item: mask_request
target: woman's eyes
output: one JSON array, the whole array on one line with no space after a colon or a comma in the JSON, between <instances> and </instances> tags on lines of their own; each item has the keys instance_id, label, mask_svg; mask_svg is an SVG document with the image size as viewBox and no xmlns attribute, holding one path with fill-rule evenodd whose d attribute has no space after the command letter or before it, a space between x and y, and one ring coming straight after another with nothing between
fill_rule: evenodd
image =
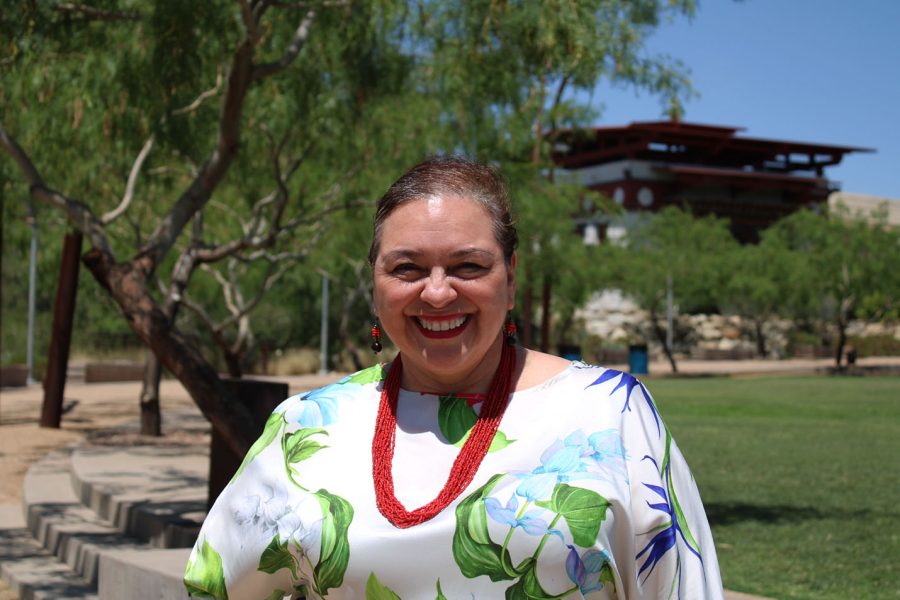
<instances>
[{"instance_id":1,"label":"woman's eyes","mask_svg":"<svg viewBox=\"0 0 900 600\"><path fill-rule=\"evenodd\" d=\"M477 263L467 262L449 267L447 271L450 276L455 276L465 278L471 278L479 275L490 269L487 267ZM399 277L408 278L427 276L429 269L412 263L402 263L395 266L390 270L391 274Z\"/></svg>"},{"instance_id":2,"label":"woman's eyes","mask_svg":"<svg viewBox=\"0 0 900 600\"><path fill-rule=\"evenodd\" d=\"M463 263L450 270L454 273L464 277L476 275L481 273L487 269L483 266L475 263Z\"/></svg>"},{"instance_id":3,"label":"woman's eyes","mask_svg":"<svg viewBox=\"0 0 900 600\"><path fill-rule=\"evenodd\" d=\"M414 264L410 263L401 263L392 268L391 273L395 275L403 276L407 276L424 270Z\"/></svg>"}]
</instances>

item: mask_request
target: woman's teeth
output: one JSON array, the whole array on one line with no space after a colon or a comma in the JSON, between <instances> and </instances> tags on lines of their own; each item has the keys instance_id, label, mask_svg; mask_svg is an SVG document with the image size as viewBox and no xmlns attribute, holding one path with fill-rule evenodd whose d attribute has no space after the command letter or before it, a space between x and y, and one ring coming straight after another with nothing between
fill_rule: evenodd
<instances>
[{"instance_id":1,"label":"woman's teeth","mask_svg":"<svg viewBox=\"0 0 900 600\"><path fill-rule=\"evenodd\" d=\"M422 318L418 318L419 324L425 329L431 331L446 331L457 328L465 322L466 318L464 315L456 318L447 320L427 320Z\"/></svg>"}]
</instances>

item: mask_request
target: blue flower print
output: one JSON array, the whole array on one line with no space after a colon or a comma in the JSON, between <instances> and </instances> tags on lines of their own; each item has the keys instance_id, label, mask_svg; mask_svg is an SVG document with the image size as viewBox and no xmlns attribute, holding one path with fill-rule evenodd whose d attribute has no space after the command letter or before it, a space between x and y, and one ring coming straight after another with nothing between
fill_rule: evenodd
<instances>
[{"instance_id":1,"label":"blue flower print","mask_svg":"<svg viewBox=\"0 0 900 600\"><path fill-rule=\"evenodd\" d=\"M555 486L559 483L567 482L572 479L590 477L587 472L587 467L582 458L585 451L589 447L586 436L579 430L567 437L565 441L558 440L545 450L540 457L541 465L533 470L530 474L517 475L525 480L518 486L516 493L530 501L546 499L550 497Z\"/></svg>"},{"instance_id":2,"label":"blue flower print","mask_svg":"<svg viewBox=\"0 0 900 600\"><path fill-rule=\"evenodd\" d=\"M582 595L586 595L592 592L602 589L601 574L604 566L608 564L610 558L606 552L593 549L589 549L579 556L577 549L572 545L567 545L570 550L566 560L566 571L570 580L577 585Z\"/></svg>"},{"instance_id":3,"label":"blue flower print","mask_svg":"<svg viewBox=\"0 0 900 600\"><path fill-rule=\"evenodd\" d=\"M540 510L529 511L522 515L517 515L518 509L518 502L516 494L512 494L505 507L496 498L488 497L484 499L485 508L489 516L496 521L514 528L520 528L530 535L535 536L542 536L548 533L553 533L561 537L561 533L555 530L550 531L546 522L535 515L544 512Z\"/></svg>"},{"instance_id":4,"label":"blue flower print","mask_svg":"<svg viewBox=\"0 0 900 600\"><path fill-rule=\"evenodd\" d=\"M588 441L591 451L590 458L597 462L601 466L608 468L616 473L620 475L627 476L627 470L625 462L626 456L626 452L622 442L622 438L620 432L615 429L607 429L607 430L596 432L589 436Z\"/></svg>"},{"instance_id":5,"label":"blue flower print","mask_svg":"<svg viewBox=\"0 0 900 600\"><path fill-rule=\"evenodd\" d=\"M540 457L541 465L530 473L515 475L523 480L515 492L530 501L548 499L557 483L566 483L573 480L594 479L603 479L603 470L608 469L622 475L626 474L625 459L625 451L618 431L613 429L592 433L588 438L581 430L575 431L564 440L558 440L548 447Z\"/></svg>"},{"instance_id":6,"label":"blue flower print","mask_svg":"<svg viewBox=\"0 0 900 600\"><path fill-rule=\"evenodd\" d=\"M671 496L666 488L644 482L644 486L652 491L661 498L662 502L652 503L647 500L647 504L650 508L664 512L669 516L669 523L660 530L656 534L636 556L636 561L646 554L646 559L639 569L638 576L647 571L646 580L666 553L676 545L679 536L682 539L689 551L702 561L699 549L691 533L682 527L680 511L673 490ZM670 476L668 462L663 467L663 474L668 480ZM650 456L644 457L656 466L656 461Z\"/></svg>"},{"instance_id":7,"label":"blue flower print","mask_svg":"<svg viewBox=\"0 0 900 600\"><path fill-rule=\"evenodd\" d=\"M338 403L343 399L352 399L359 385L351 383L335 383L294 397L285 402L286 408L284 412L284 417L287 423L296 423L305 428L315 428L327 426L337 421Z\"/></svg>"},{"instance_id":8,"label":"blue flower print","mask_svg":"<svg viewBox=\"0 0 900 600\"><path fill-rule=\"evenodd\" d=\"M630 401L634 390L639 389L642 393L654 417L658 431L658 435L661 435L659 416L649 393L640 381L630 374L612 369L607 369L592 383L588 385L585 389L597 385L603 384L616 378L621 377L618 382L609 393L610 397L621 388L625 387L625 402L620 412L631 411Z\"/></svg>"}]
</instances>

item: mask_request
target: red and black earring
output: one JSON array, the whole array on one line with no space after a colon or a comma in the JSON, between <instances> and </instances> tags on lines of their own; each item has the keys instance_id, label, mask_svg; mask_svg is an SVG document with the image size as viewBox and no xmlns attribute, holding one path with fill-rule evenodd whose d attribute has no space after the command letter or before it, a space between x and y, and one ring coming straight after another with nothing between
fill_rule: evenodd
<instances>
[{"instance_id":1,"label":"red and black earring","mask_svg":"<svg viewBox=\"0 0 900 600\"><path fill-rule=\"evenodd\" d=\"M381 337L381 330L379 322L377 318L376 318L371 329L371 334L372 340L371 347L374 353L377 354L382 350Z\"/></svg>"},{"instance_id":2,"label":"red and black earring","mask_svg":"<svg viewBox=\"0 0 900 600\"><path fill-rule=\"evenodd\" d=\"M507 344L513 346L517 343L516 335L517 331L517 327L513 318L512 314L508 314L503 330L505 335L506 341Z\"/></svg>"}]
</instances>

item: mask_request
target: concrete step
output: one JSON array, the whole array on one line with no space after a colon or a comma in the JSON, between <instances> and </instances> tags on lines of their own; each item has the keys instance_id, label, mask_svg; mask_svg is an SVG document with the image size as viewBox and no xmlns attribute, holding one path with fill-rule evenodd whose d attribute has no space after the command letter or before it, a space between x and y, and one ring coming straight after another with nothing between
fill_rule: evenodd
<instances>
[{"instance_id":1,"label":"concrete step","mask_svg":"<svg viewBox=\"0 0 900 600\"><path fill-rule=\"evenodd\" d=\"M157 548L188 548L193 545L206 512L207 478L209 464L208 447L147 445L143 446L84 446L76 449L71 456L72 487L80 502L122 533Z\"/></svg>"},{"instance_id":2,"label":"concrete step","mask_svg":"<svg viewBox=\"0 0 900 600\"><path fill-rule=\"evenodd\" d=\"M128 536L106 522L90 509L82 505L72 488L70 462L72 452L70 448L52 452L32 465L26 475L23 487L23 497L27 528L36 542L92 587L97 586L99 557L101 553L137 549L147 546Z\"/></svg>"},{"instance_id":3,"label":"concrete step","mask_svg":"<svg viewBox=\"0 0 900 600\"><path fill-rule=\"evenodd\" d=\"M0 509L0 575L12 591L22 600L53 600L68 599L97 600L98 596L95 586L84 580L34 540L27 528L21 505L2 505Z\"/></svg>"},{"instance_id":4,"label":"concrete step","mask_svg":"<svg viewBox=\"0 0 900 600\"><path fill-rule=\"evenodd\" d=\"M183 547L183 549L153 549L137 551L123 551L114 555L105 554L101 557L99 587L99 600L185 600L189 599L182 580L185 566L188 560L191 550Z\"/></svg>"}]
</instances>

